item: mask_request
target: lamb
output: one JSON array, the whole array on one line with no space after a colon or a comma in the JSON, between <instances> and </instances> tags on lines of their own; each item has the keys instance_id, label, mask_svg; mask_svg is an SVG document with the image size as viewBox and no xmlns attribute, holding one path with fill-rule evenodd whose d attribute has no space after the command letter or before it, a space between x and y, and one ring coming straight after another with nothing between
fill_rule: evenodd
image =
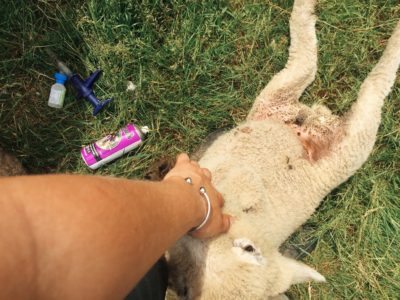
<instances>
[{"instance_id":1,"label":"lamb","mask_svg":"<svg viewBox=\"0 0 400 300\"><path fill-rule=\"evenodd\" d=\"M308 107L298 101L305 88L314 80L317 68L317 40L315 30L316 18L314 14L316 0L295 0L290 21L291 42L288 61L284 69L272 78L268 85L261 91L243 124L220 136L208 147L198 163L213 172L213 182L225 199L225 212L236 217L228 234L204 242L186 235L169 252L169 262L171 285L181 299L278 299L293 284L311 281L324 282L325 278L314 269L279 253L278 248L291 234L309 218L321 201L330 191L349 178L366 160L373 147L380 122L380 115L384 99L392 88L400 62L400 21L397 25L378 64L374 67L362 85L357 100L346 115L341 117L333 115L328 108L318 105Z\"/></svg>"}]
</instances>

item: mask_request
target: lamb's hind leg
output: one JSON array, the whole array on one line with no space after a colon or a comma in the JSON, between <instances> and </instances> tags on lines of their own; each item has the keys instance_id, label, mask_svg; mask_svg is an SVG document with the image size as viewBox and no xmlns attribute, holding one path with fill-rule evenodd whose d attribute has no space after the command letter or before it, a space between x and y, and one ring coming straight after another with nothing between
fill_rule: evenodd
<instances>
[{"instance_id":1,"label":"lamb's hind leg","mask_svg":"<svg viewBox=\"0 0 400 300\"><path fill-rule=\"evenodd\" d=\"M290 122L297 114L299 110L298 104L298 100L307 86L314 80L317 68L317 40L315 30L315 26L316 18L314 14L314 9L316 0L295 0L290 21L290 31L291 41L288 61L284 69L274 76L257 98L248 116L248 120L262 120L271 117L279 118L285 122Z\"/></svg>"},{"instance_id":2,"label":"lamb's hind leg","mask_svg":"<svg viewBox=\"0 0 400 300\"><path fill-rule=\"evenodd\" d=\"M329 191L351 176L365 162L373 147L378 129L381 119L381 111L385 98L389 93L396 79L396 73L400 64L400 20L394 31L380 60L370 73L362 85L356 102L353 105L348 115L343 118L343 137L333 147L328 156L320 160L309 173L316 176L315 181L321 185L320 178L324 177L323 188L323 194Z\"/></svg>"}]
</instances>

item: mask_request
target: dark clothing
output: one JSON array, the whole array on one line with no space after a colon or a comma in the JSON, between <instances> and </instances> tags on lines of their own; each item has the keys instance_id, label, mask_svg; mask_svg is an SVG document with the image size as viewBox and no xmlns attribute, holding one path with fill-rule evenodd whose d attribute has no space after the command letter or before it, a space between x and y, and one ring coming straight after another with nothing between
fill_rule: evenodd
<instances>
[{"instance_id":1,"label":"dark clothing","mask_svg":"<svg viewBox=\"0 0 400 300\"><path fill-rule=\"evenodd\" d=\"M168 273L167 264L164 258L162 258L154 265L129 294L124 300L164 300L168 283Z\"/></svg>"}]
</instances>

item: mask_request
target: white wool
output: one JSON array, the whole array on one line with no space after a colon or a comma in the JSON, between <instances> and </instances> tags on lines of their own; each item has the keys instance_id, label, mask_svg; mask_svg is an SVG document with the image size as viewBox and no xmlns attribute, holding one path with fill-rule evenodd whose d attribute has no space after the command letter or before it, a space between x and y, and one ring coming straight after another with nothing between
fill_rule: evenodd
<instances>
[{"instance_id":1,"label":"white wool","mask_svg":"<svg viewBox=\"0 0 400 300\"><path fill-rule=\"evenodd\" d=\"M311 110L298 102L299 97L315 77L317 65L317 42L315 32L314 0L296 0L290 21L291 43L288 62L284 70L276 75L257 98L246 121L241 125L218 138L207 150L199 162L202 166L210 169L213 174L213 183L225 198L225 212L233 215L236 219L229 232L209 241L200 241L187 236L180 240L169 252L170 273L172 286L183 299L284 299L282 294L293 284L311 280L326 281L323 276L311 268L299 262L282 256L278 251L279 246L300 226L309 218L324 197L333 189L346 180L364 163L372 149L380 121L381 107L394 82L400 62L400 21L397 26L382 57L363 84L357 100L348 115L340 119L331 115L325 107L314 106L312 112L318 115L309 119L322 135L329 136L328 150L315 161L309 159L300 139L288 124L302 113L311 114ZM336 130L341 134L330 134Z\"/></svg>"}]
</instances>

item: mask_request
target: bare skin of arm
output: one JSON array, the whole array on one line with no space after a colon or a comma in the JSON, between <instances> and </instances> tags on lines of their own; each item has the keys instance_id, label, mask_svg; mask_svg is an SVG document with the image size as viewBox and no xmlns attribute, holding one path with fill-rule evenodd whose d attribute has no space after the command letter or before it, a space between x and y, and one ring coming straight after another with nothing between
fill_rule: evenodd
<instances>
[{"instance_id":1,"label":"bare skin of arm","mask_svg":"<svg viewBox=\"0 0 400 300\"><path fill-rule=\"evenodd\" d=\"M162 182L150 182L90 176L65 175L16 177L0 179L0 299L122 299L127 294L167 248L191 229L202 222L206 212L205 200L199 193L200 186L205 186L212 203L212 213L209 222L192 236L200 238L208 238L227 231L230 224L230 217L221 213L223 202L221 195L211 186L211 175L208 170L200 168L197 163L190 161L186 155L180 155L175 166ZM187 177L191 177L194 183L190 185L183 180Z\"/></svg>"}]
</instances>

